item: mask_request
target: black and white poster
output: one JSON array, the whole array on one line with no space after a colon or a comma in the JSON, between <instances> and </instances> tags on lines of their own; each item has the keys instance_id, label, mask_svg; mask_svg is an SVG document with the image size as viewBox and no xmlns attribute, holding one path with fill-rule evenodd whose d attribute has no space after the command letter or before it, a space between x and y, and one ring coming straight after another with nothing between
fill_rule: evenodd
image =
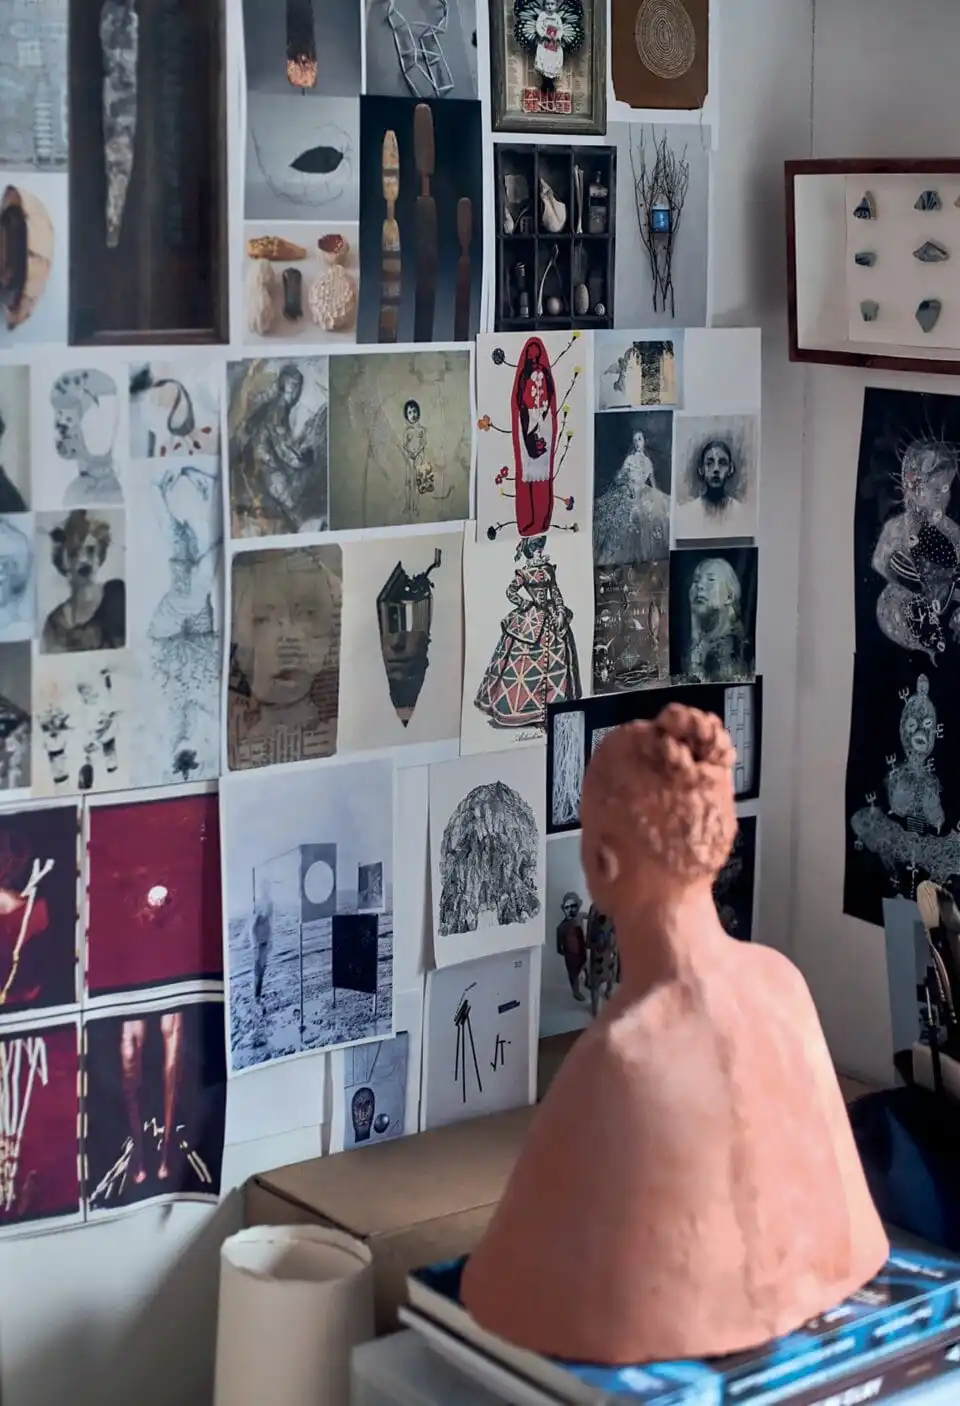
<instances>
[{"instance_id":1,"label":"black and white poster","mask_svg":"<svg viewBox=\"0 0 960 1406\"><path fill-rule=\"evenodd\" d=\"M669 614L670 676L679 681L694 683L727 683L755 676L758 569L758 555L756 547L729 548L720 546L671 552L670 559Z\"/></svg>"}]
</instances>

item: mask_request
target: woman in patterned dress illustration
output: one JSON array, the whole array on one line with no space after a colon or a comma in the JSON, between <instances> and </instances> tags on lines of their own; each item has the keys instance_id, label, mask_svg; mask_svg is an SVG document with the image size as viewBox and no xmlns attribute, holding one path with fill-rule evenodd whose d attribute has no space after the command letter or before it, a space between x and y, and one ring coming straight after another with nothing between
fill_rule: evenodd
<instances>
[{"instance_id":1,"label":"woman in patterned dress illustration","mask_svg":"<svg viewBox=\"0 0 960 1406\"><path fill-rule=\"evenodd\" d=\"M522 539L515 553L516 571L505 593L512 608L502 622L500 638L475 697L475 705L487 715L491 726L501 728L545 727L547 704L581 697L581 684L576 644L572 629L573 613L565 604L557 582L556 568L544 551L546 537Z\"/></svg>"}]
</instances>

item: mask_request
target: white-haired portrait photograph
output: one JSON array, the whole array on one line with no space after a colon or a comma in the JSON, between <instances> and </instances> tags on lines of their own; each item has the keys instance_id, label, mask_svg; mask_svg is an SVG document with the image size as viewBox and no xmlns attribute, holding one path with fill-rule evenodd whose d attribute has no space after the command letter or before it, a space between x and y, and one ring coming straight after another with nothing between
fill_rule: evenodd
<instances>
[{"instance_id":1,"label":"white-haired portrait photograph","mask_svg":"<svg viewBox=\"0 0 960 1406\"><path fill-rule=\"evenodd\" d=\"M671 676L675 682L706 683L731 683L755 677L758 558L757 548L714 547L673 552L670 559L670 642Z\"/></svg>"}]
</instances>

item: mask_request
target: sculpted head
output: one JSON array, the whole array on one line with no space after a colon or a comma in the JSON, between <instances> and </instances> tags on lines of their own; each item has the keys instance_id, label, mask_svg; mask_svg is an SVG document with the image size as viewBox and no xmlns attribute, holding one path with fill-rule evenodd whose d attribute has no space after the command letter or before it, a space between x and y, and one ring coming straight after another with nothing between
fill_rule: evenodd
<instances>
[{"instance_id":1,"label":"sculpted head","mask_svg":"<svg viewBox=\"0 0 960 1406\"><path fill-rule=\"evenodd\" d=\"M718 717L672 703L652 722L635 722L618 727L604 739L589 763L584 780L581 809L583 867L590 891L601 910L613 914L644 899L670 901L692 887L711 885L730 853L737 829L732 773L736 750Z\"/></svg>"}]
</instances>

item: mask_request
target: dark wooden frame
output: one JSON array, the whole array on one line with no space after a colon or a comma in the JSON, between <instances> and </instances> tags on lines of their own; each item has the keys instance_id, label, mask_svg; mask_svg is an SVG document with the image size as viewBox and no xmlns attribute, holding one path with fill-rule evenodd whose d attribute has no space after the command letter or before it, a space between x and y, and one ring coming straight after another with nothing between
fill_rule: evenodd
<instances>
[{"instance_id":1,"label":"dark wooden frame","mask_svg":"<svg viewBox=\"0 0 960 1406\"><path fill-rule=\"evenodd\" d=\"M101 0L69 0L69 308L68 339L74 346L194 345L223 344L229 342L229 279L227 109L225 46L225 4L233 0L179 0L194 32L193 67L183 99L184 201L195 234L186 249L167 246L154 174L158 164L158 122L163 100L158 69L150 60L163 0L138 0L140 35L138 117L134 167L118 249L106 249L104 226L105 179L101 112L102 66L98 30Z\"/></svg>"},{"instance_id":2,"label":"dark wooden frame","mask_svg":"<svg viewBox=\"0 0 960 1406\"><path fill-rule=\"evenodd\" d=\"M590 7L592 48L590 75L592 94L592 113L591 117L510 114L506 113L506 87L504 60L507 41L512 34L513 0L489 0L490 34L491 121L493 132L514 133L548 133L568 136L605 135L607 124L606 96L607 92L607 12L606 0L583 0L584 5Z\"/></svg>"},{"instance_id":3,"label":"dark wooden frame","mask_svg":"<svg viewBox=\"0 0 960 1406\"><path fill-rule=\"evenodd\" d=\"M956 359L913 357L804 348L799 346L797 302L797 269L795 181L798 176L815 175L960 175L960 158L896 160L871 158L865 159L810 159L785 161L785 188L789 341L789 359L794 362L839 365L928 374L960 376L960 347Z\"/></svg>"},{"instance_id":4,"label":"dark wooden frame","mask_svg":"<svg viewBox=\"0 0 960 1406\"><path fill-rule=\"evenodd\" d=\"M618 147L602 145L580 146L495 143L494 148L495 171L496 269L496 300L494 312L494 330L498 332L518 332L611 329L614 325L616 234L616 192ZM550 233L540 228L541 204L538 194L533 195L534 219L531 233L523 235L503 233L503 210L504 188L502 174L505 158L530 162L532 167L531 191L537 193L541 159L552 167L562 162L569 163L570 171L578 161L586 172L585 199L591 170L605 165L608 188L607 232L601 235L575 234L571 230L573 205L571 185L563 191L568 204L568 227L560 233ZM591 314L576 316L573 310L573 255L578 244L600 253L604 266L606 314L602 316ZM541 253L555 243L568 253L565 262L568 278L566 300L568 311L560 316L537 316L535 308L542 261ZM522 252L533 251L531 286L532 315L524 320L503 312L512 267Z\"/></svg>"}]
</instances>

